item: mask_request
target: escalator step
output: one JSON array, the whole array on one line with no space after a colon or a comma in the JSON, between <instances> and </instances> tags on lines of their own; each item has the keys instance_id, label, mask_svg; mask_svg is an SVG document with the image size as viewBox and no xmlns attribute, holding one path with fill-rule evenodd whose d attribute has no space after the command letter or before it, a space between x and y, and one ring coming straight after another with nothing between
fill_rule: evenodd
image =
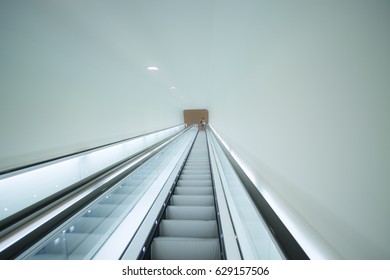
<instances>
[{"instance_id":1,"label":"escalator step","mask_svg":"<svg viewBox=\"0 0 390 280\"><path fill-rule=\"evenodd\" d=\"M159 236L154 238L151 247L151 259L182 260L180 259L197 260L220 259L220 247L218 235L218 230L214 200L213 185L205 132L200 132L197 137L174 190L174 192L170 199L170 203L165 210L165 219L160 221L158 232Z\"/></svg>"},{"instance_id":2,"label":"escalator step","mask_svg":"<svg viewBox=\"0 0 390 280\"><path fill-rule=\"evenodd\" d=\"M217 224L215 220L205 220L207 221L201 220L162 220L159 227L160 231L160 236L173 237L185 237L208 238L214 238L218 237Z\"/></svg>"},{"instance_id":3,"label":"escalator step","mask_svg":"<svg viewBox=\"0 0 390 280\"><path fill-rule=\"evenodd\" d=\"M214 206L214 197L211 195L172 195L170 202L171 205L182 206Z\"/></svg>"},{"instance_id":4,"label":"escalator step","mask_svg":"<svg viewBox=\"0 0 390 280\"><path fill-rule=\"evenodd\" d=\"M213 191L212 187L176 187L174 193L176 195L213 195Z\"/></svg>"},{"instance_id":5,"label":"escalator step","mask_svg":"<svg viewBox=\"0 0 390 280\"><path fill-rule=\"evenodd\" d=\"M184 174L180 176L180 179L183 180L211 180L211 175L203 174L201 174L187 175Z\"/></svg>"},{"instance_id":6,"label":"escalator step","mask_svg":"<svg viewBox=\"0 0 390 280\"><path fill-rule=\"evenodd\" d=\"M216 219L215 208L211 206L168 206L166 210L166 219L190 220L214 220Z\"/></svg>"},{"instance_id":7,"label":"escalator step","mask_svg":"<svg viewBox=\"0 0 390 280\"><path fill-rule=\"evenodd\" d=\"M179 187L212 187L212 181L210 180L199 180L201 181L193 180L178 180L177 185Z\"/></svg>"},{"instance_id":8,"label":"escalator step","mask_svg":"<svg viewBox=\"0 0 390 280\"><path fill-rule=\"evenodd\" d=\"M167 237L158 237L153 240L151 251L151 258L155 260L216 260L220 259L219 247L219 243L218 238L189 238Z\"/></svg>"},{"instance_id":9,"label":"escalator step","mask_svg":"<svg viewBox=\"0 0 390 280\"><path fill-rule=\"evenodd\" d=\"M210 175L211 173L212 172L208 169L209 170L197 170L185 169L187 170L183 170L181 174L184 175L190 175L199 174Z\"/></svg>"},{"instance_id":10,"label":"escalator step","mask_svg":"<svg viewBox=\"0 0 390 280\"><path fill-rule=\"evenodd\" d=\"M192 165L194 166L185 165L183 170L210 170L210 167L205 165Z\"/></svg>"}]
</instances>

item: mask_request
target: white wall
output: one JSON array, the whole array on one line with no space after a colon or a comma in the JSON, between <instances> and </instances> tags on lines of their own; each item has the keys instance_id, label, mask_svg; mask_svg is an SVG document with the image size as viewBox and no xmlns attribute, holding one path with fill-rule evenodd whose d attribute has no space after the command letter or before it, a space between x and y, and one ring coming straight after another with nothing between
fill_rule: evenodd
<instances>
[{"instance_id":1,"label":"white wall","mask_svg":"<svg viewBox=\"0 0 390 280\"><path fill-rule=\"evenodd\" d=\"M210 122L231 147L252 169L253 174L262 185L262 190L303 245L312 258L336 258L361 259L390 258L390 202L390 164L390 74L390 3L385 1L238 1L216 1L212 67L214 84L212 90L216 93L210 99ZM293 225L301 225L298 230Z\"/></svg>"},{"instance_id":2,"label":"white wall","mask_svg":"<svg viewBox=\"0 0 390 280\"><path fill-rule=\"evenodd\" d=\"M167 94L168 85L163 84L159 73L150 73L145 70L146 66L156 61L148 41L144 40L147 35L138 23L139 17L136 9L128 9L129 13L122 14L123 7L109 3L89 1L1 1L0 6L0 134L0 170L25 164L72 152L176 125L182 122L182 108L172 95Z\"/></svg>"}]
</instances>

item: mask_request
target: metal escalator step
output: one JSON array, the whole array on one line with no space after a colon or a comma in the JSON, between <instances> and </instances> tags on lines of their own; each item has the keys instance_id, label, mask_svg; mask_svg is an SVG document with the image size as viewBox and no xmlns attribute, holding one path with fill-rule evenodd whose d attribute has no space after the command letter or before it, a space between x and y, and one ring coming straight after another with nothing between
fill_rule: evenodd
<instances>
[{"instance_id":1,"label":"metal escalator step","mask_svg":"<svg viewBox=\"0 0 390 280\"><path fill-rule=\"evenodd\" d=\"M184 174L180 176L180 179L183 180L211 180L211 175L198 174L190 175L186 175Z\"/></svg>"},{"instance_id":2,"label":"metal escalator step","mask_svg":"<svg viewBox=\"0 0 390 280\"><path fill-rule=\"evenodd\" d=\"M205 170L210 170L210 166L208 165L204 165L204 164L202 165L198 164L200 165L196 165L192 164L193 165L188 164L185 166L185 170L200 170L198 169Z\"/></svg>"},{"instance_id":3,"label":"metal escalator step","mask_svg":"<svg viewBox=\"0 0 390 280\"><path fill-rule=\"evenodd\" d=\"M216 260L220 259L219 244L218 238L189 238L167 237L158 237L153 240L151 251L151 258L155 260Z\"/></svg>"},{"instance_id":4,"label":"metal escalator step","mask_svg":"<svg viewBox=\"0 0 390 280\"><path fill-rule=\"evenodd\" d=\"M189 155L188 160L207 160L207 161L209 160L208 153L206 152L198 153L196 154L193 152Z\"/></svg>"},{"instance_id":5,"label":"metal escalator step","mask_svg":"<svg viewBox=\"0 0 390 280\"><path fill-rule=\"evenodd\" d=\"M178 180L177 185L177 186L182 187L212 187L212 181L210 180L199 180L201 181L193 180Z\"/></svg>"},{"instance_id":6,"label":"metal escalator step","mask_svg":"<svg viewBox=\"0 0 390 280\"><path fill-rule=\"evenodd\" d=\"M187 161L186 164L186 166L209 166L209 162L199 161Z\"/></svg>"},{"instance_id":7,"label":"metal escalator step","mask_svg":"<svg viewBox=\"0 0 390 280\"><path fill-rule=\"evenodd\" d=\"M166 210L166 217L167 219L190 220L214 220L216 219L215 208L212 206L168 206Z\"/></svg>"},{"instance_id":8,"label":"metal escalator step","mask_svg":"<svg viewBox=\"0 0 390 280\"><path fill-rule=\"evenodd\" d=\"M209 162L209 157L207 153L201 153L203 154L197 153L198 154L191 153L187 159L187 161L205 161Z\"/></svg>"},{"instance_id":9,"label":"metal escalator step","mask_svg":"<svg viewBox=\"0 0 390 280\"><path fill-rule=\"evenodd\" d=\"M210 170L210 166L208 165L203 165L205 164L199 165L201 164L197 165L193 164L191 165L187 164L184 169L184 170L188 171L188 170L192 171L190 170Z\"/></svg>"},{"instance_id":10,"label":"metal escalator step","mask_svg":"<svg viewBox=\"0 0 390 280\"><path fill-rule=\"evenodd\" d=\"M172 195L170 202L171 205L182 206L214 206L214 197L211 195Z\"/></svg>"},{"instance_id":11,"label":"metal escalator step","mask_svg":"<svg viewBox=\"0 0 390 280\"><path fill-rule=\"evenodd\" d=\"M213 191L212 187L176 187L174 191L174 194L179 195L213 195Z\"/></svg>"},{"instance_id":12,"label":"metal escalator step","mask_svg":"<svg viewBox=\"0 0 390 280\"><path fill-rule=\"evenodd\" d=\"M163 219L160 224L159 229L160 236L175 237L186 237L207 238L214 238L218 237L217 224L215 220L170 220Z\"/></svg>"},{"instance_id":13,"label":"metal escalator step","mask_svg":"<svg viewBox=\"0 0 390 280\"><path fill-rule=\"evenodd\" d=\"M198 166L200 167L185 167L184 166L183 171L188 171L192 172L193 171L206 172L210 172L210 168L208 167L202 167Z\"/></svg>"},{"instance_id":14,"label":"metal escalator step","mask_svg":"<svg viewBox=\"0 0 390 280\"><path fill-rule=\"evenodd\" d=\"M210 175L211 173L210 169L205 170L201 170L195 169L196 170L187 169L185 170L183 170L181 174L184 175L192 175L199 174Z\"/></svg>"},{"instance_id":15,"label":"metal escalator step","mask_svg":"<svg viewBox=\"0 0 390 280\"><path fill-rule=\"evenodd\" d=\"M191 163L189 162L200 163L209 163L209 158L207 157L189 157L186 162Z\"/></svg>"},{"instance_id":16,"label":"metal escalator step","mask_svg":"<svg viewBox=\"0 0 390 280\"><path fill-rule=\"evenodd\" d=\"M159 226L159 236L153 239L151 250L151 259L179 260L183 259L194 260L220 259L220 246L218 236L218 229L214 204L213 187L211 176L211 171L205 133L200 132L195 141L175 188L174 193L171 197L170 202L165 211L165 219L161 220Z\"/></svg>"},{"instance_id":17,"label":"metal escalator step","mask_svg":"<svg viewBox=\"0 0 390 280\"><path fill-rule=\"evenodd\" d=\"M210 169L210 166L208 165L185 165L184 168L185 170L200 169Z\"/></svg>"},{"instance_id":18,"label":"metal escalator step","mask_svg":"<svg viewBox=\"0 0 390 280\"><path fill-rule=\"evenodd\" d=\"M208 164L209 166L210 162L207 160L208 161L202 160L188 159L186 162L187 165L194 164L192 165L201 164Z\"/></svg>"},{"instance_id":19,"label":"metal escalator step","mask_svg":"<svg viewBox=\"0 0 390 280\"><path fill-rule=\"evenodd\" d=\"M193 153L189 155L188 159L204 160L207 160L208 162L209 156L208 158L208 154L209 153L205 152L204 153L199 155L199 154L197 155L193 154Z\"/></svg>"}]
</instances>

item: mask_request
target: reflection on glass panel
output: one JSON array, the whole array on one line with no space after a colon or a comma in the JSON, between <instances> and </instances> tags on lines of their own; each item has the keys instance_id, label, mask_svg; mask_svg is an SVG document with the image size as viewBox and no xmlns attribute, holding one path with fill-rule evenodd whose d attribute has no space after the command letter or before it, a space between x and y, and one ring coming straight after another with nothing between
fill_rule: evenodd
<instances>
[{"instance_id":1,"label":"reflection on glass panel","mask_svg":"<svg viewBox=\"0 0 390 280\"><path fill-rule=\"evenodd\" d=\"M182 130L184 125L178 126L125 141L102 148L90 151L67 158L30 168L22 172L0 176L0 221L31 205L72 185L104 169L119 161L129 157L140 151Z\"/></svg>"},{"instance_id":2,"label":"reflection on glass panel","mask_svg":"<svg viewBox=\"0 0 390 280\"><path fill-rule=\"evenodd\" d=\"M243 255L245 259L283 259L283 257L276 245L274 240L271 236L260 214L253 203L238 176L221 148L217 142L214 135L210 133L211 138L217 154L219 165L219 171L226 179L223 185L224 190L229 206L232 218Z\"/></svg>"},{"instance_id":3,"label":"reflection on glass panel","mask_svg":"<svg viewBox=\"0 0 390 280\"><path fill-rule=\"evenodd\" d=\"M46 237L34 247L29 250L20 257L24 259L91 259L123 219L132 209L145 192L156 179L169 162L176 154L180 147L188 144L195 131L191 130L183 134L138 168L77 214L62 226L54 231Z\"/></svg>"}]
</instances>

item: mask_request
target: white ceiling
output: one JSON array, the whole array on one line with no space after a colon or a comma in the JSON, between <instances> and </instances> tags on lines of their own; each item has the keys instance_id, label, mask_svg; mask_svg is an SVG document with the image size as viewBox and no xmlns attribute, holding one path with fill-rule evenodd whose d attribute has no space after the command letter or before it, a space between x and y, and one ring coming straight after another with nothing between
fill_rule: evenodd
<instances>
[{"instance_id":1,"label":"white ceiling","mask_svg":"<svg viewBox=\"0 0 390 280\"><path fill-rule=\"evenodd\" d=\"M262 14L261 1L247 0L243 6L240 1L202 0L126 0L106 1L86 0L48 1L40 0L8 4L2 2L0 23L3 31L9 28L9 34L17 34L19 30L27 31L31 35L20 34L27 43L37 42L37 48L44 48L46 53L41 59L57 56L59 60L65 57L69 62L74 61L74 66L80 65L84 68L88 64L93 73L99 67L106 69L110 64L113 69L112 74L130 78L128 87L123 87L123 82L106 81L112 91L118 93L122 90L136 94L150 92L168 94L179 102L181 107L208 107L205 100L223 95L225 85L241 87L241 78L256 69L256 60L260 58L258 48L261 44L260 37L255 35L260 31L268 35L267 27L262 26L262 21L268 18L269 23L269 15ZM148 74L145 67L150 65L158 66L160 71ZM15 47L20 48L23 44L19 42ZM88 78L84 70L80 74ZM20 53L26 54L25 50L21 48ZM91 81L98 78L91 75ZM169 90L173 85L177 90ZM115 83L122 86L113 87Z\"/></svg>"},{"instance_id":2,"label":"white ceiling","mask_svg":"<svg viewBox=\"0 0 390 280\"><path fill-rule=\"evenodd\" d=\"M181 102L184 107L205 106L204 100L210 93L210 58L212 54L214 17L214 1L206 0L191 1L173 0L162 1L158 0L137 0L133 1L101 1L97 5L95 1L76 1L78 8L74 10L75 4L64 1L58 5L63 5L62 10L71 9L74 15L71 21L75 24L74 29L82 29L83 34L91 39L106 52L110 52L113 59L126 60L129 76L141 78L146 75L145 79L150 80L151 74L157 85L157 89L164 93L172 94ZM160 71L148 74L144 67L154 65L159 67ZM170 90L171 86L176 86L176 90ZM63 14L70 15L69 11Z\"/></svg>"},{"instance_id":3,"label":"white ceiling","mask_svg":"<svg viewBox=\"0 0 390 280\"><path fill-rule=\"evenodd\" d=\"M240 80L242 76L256 68L256 57L258 57L258 36L254 36L261 26L261 9L253 9L260 6L258 2L250 0L251 5L240 5L240 1L196 0L163 0L101 1L87 0L79 1L57 1L50 9L62 10L64 20L49 21L60 23L56 28L73 30L77 36L84 37L87 45L94 43L93 49L101 51L105 58L121 61L123 69L131 78L134 88L128 90L134 92L146 92L145 83L150 87L150 78L153 77L153 91L169 94L177 99L183 108L207 108L211 98L223 98L224 85L241 86ZM145 72L145 67L149 65L159 66L160 71L152 73ZM146 82L138 86L133 84L141 81ZM169 90L173 85L177 90ZM97 55L90 55L93 60Z\"/></svg>"}]
</instances>

